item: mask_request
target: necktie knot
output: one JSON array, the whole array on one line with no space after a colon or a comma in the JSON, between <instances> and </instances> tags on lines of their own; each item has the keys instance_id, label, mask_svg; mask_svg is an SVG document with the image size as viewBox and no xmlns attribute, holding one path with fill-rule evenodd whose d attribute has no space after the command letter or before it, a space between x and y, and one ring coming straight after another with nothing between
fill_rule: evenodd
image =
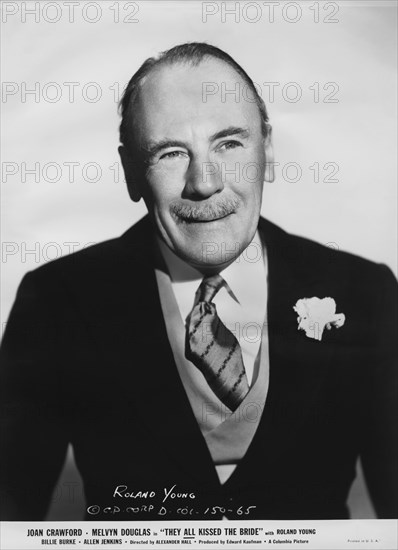
<instances>
[{"instance_id":1,"label":"necktie knot","mask_svg":"<svg viewBox=\"0 0 398 550\"><path fill-rule=\"evenodd\" d=\"M197 294L197 302L211 302L216 294L224 284L224 279L218 274L206 277L202 281L198 289Z\"/></svg>"}]
</instances>

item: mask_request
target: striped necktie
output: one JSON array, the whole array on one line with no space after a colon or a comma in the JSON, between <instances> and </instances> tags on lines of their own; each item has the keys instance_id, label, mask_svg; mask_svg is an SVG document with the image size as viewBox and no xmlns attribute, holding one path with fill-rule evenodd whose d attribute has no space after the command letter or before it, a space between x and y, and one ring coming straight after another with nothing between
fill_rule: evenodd
<instances>
[{"instance_id":1,"label":"striped necktie","mask_svg":"<svg viewBox=\"0 0 398 550\"><path fill-rule=\"evenodd\" d=\"M210 387L216 395L230 410L235 411L249 390L248 383L243 362L241 348L236 338L225 326L217 315L216 305L212 301L215 295L225 283L224 279L219 275L215 275L203 278L195 296L195 303L189 318L186 337L186 357L201 371Z\"/></svg>"}]
</instances>

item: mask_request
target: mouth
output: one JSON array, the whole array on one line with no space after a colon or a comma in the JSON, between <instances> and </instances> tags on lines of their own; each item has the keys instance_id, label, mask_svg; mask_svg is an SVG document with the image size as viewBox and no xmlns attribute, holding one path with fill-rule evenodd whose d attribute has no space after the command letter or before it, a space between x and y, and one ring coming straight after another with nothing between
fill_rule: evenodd
<instances>
[{"instance_id":1,"label":"mouth","mask_svg":"<svg viewBox=\"0 0 398 550\"><path fill-rule=\"evenodd\" d=\"M196 223L203 224L212 223L225 219L235 213L233 212L229 212L229 213L221 215L215 216L209 216L205 215L197 217L188 217L188 218L181 216L179 216L179 220L184 223L189 224L198 224Z\"/></svg>"}]
</instances>

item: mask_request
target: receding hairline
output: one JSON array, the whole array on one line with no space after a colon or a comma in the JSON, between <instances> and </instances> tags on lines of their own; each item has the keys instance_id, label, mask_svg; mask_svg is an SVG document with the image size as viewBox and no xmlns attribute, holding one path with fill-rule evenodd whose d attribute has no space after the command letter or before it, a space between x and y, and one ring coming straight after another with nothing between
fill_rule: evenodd
<instances>
[{"instance_id":1,"label":"receding hairline","mask_svg":"<svg viewBox=\"0 0 398 550\"><path fill-rule=\"evenodd\" d=\"M228 71L238 76L241 81L248 87L248 84L243 76L239 73L237 69L224 60L213 55L209 54L205 54L202 59L161 59L152 67L148 71L139 81L137 84L137 90L133 102L138 101L141 90L147 81L157 73L161 72L168 67L171 69L176 66L181 66L186 65L190 68L196 68L211 61L224 65Z\"/></svg>"},{"instance_id":2,"label":"receding hairline","mask_svg":"<svg viewBox=\"0 0 398 550\"><path fill-rule=\"evenodd\" d=\"M142 88L151 76L166 67L180 66L195 67L213 60L221 62L231 70L231 74L236 73L253 94L253 101L257 106L260 116L262 133L265 138L268 134L269 130L267 109L263 100L259 94L253 81L248 74L229 54L218 48L204 43L186 43L161 53L159 57L150 57L143 63L130 80L119 104L119 111L123 117L120 127L120 140L123 145L133 145L134 137L134 115L133 110L139 98ZM194 48L194 53L186 53L190 47ZM212 48L207 51L199 50L207 47Z\"/></svg>"}]
</instances>

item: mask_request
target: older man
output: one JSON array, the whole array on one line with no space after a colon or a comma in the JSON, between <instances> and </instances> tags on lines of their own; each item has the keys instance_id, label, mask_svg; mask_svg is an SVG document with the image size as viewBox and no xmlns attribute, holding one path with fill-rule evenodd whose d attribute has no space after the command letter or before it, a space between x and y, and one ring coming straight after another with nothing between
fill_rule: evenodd
<instances>
[{"instance_id":1,"label":"older man","mask_svg":"<svg viewBox=\"0 0 398 550\"><path fill-rule=\"evenodd\" d=\"M1 379L5 412L2 461L3 519L43 519L70 442L84 483L88 519L318 519L348 518L346 499L355 474L356 461L360 456L378 517L397 517L396 374L394 335L396 324L396 281L386 267L294 237L260 217L264 181L273 181L271 131L264 105L248 75L229 55L209 44L183 44L145 62L129 82L121 103L121 156L131 199L144 199L150 214L120 237L45 265L25 276L12 311L2 347ZM241 101L221 90L245 90Z\"/></svg>"}]
</instances>

